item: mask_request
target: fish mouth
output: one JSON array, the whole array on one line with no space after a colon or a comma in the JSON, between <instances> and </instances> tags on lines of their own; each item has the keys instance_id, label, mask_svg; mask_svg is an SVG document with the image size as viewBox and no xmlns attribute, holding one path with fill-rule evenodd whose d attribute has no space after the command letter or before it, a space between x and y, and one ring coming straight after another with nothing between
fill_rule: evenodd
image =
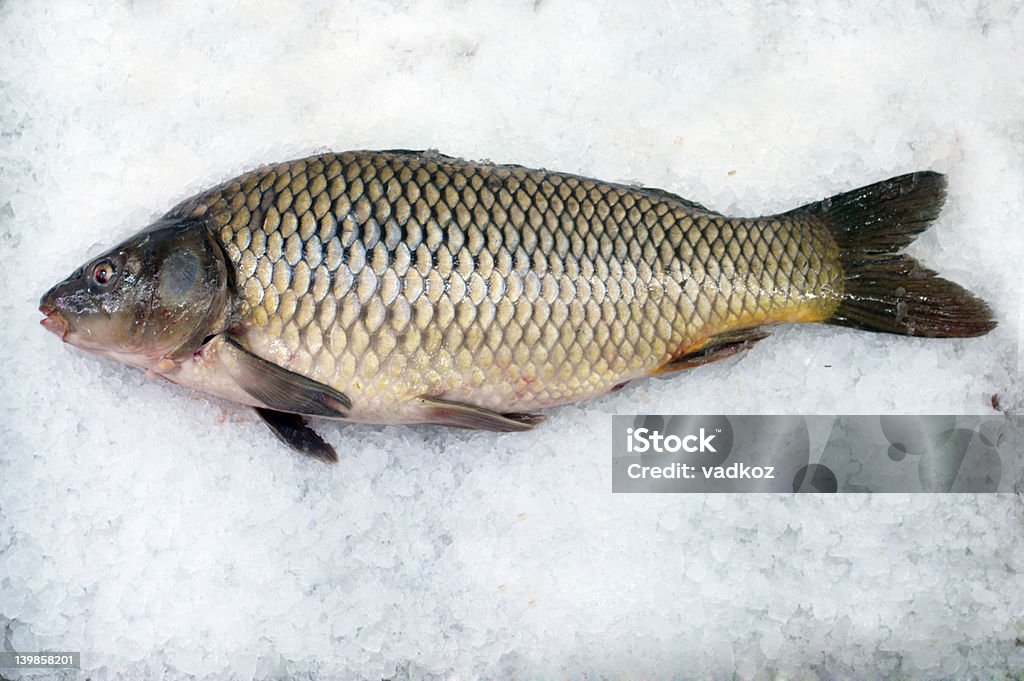
<instances>
[{"instance_id":1,"label":"fish mouth","mask_svg":"<svg viewBox=\"0 0 1024 681\"><path fill-rule=\"evenodd\" d=\"M70 327L68 323L55 308L47 305L41 305L39 308L40 312L46 316L39 323L49 331L60 337L62 341L66 342Z\"/></svg>"}]
</instances>

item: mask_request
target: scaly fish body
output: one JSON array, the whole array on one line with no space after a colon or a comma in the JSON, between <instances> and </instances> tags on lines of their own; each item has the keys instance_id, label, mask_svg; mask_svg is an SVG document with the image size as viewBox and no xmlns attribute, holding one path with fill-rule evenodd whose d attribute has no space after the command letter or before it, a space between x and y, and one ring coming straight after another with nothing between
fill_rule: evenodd
<instances>
[{"instance_id":1,"label":"scaly fish body","mask_svg":"<svg viewBox=\"0 0 1024 681\"><path fill-rule=\"evenodd\" d=\"M169 216L207 219L230 261L238 293L238 319L248 348L284 367L355 396L351 417L373 422L422 421L410 399L428 394L502 411L530 410L600 395L620 383L649 375L672 359L725 332L774 322L821 320L833 313L843 289L837 247L825 227L808 218L730 219L657 190L616 185L553 172L467 162L432 154L362 152L325 155L257 170L191 200L171 212Z\"/></svg>"},{"instance_id":2,"label":"scaly fish body","mask_svg":"<svg viewBox=\"0 0 1024 681\"><path fill-rule=\"evenodd\" d=\"M825 322L908 335L967 336L985 333L995 325L986 304L898 252L936 217L944 199L944 179L933 172L907 175L771 217L729 218L664 191L609 183L567 174L459 160L434 153L391 151L327 154L258 169L183 202L151 227L78 271L43 297L44 324L72 343L147 369L172 380L254 407L280 437L305 453L331 459L334 451L305 425L304 414L380 423L429 422L497 430L527 429L540 420L528 411L601 395L630 380L714 361L743 350L766 335L762 327L781 322Z\"/></svg>"}]
</instances>

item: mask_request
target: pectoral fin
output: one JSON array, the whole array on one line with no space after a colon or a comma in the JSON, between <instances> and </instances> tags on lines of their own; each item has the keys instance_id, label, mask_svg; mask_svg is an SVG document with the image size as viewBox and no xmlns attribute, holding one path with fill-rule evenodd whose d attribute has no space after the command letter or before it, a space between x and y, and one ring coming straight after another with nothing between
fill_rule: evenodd
<instances>
[{"instance_id":1,"label":"pectoral fin","mask_svg":"<svg viewBox=\"0 0 1024 681\"><path fill-rule=\"evenodd\" d=\"M748 349L757 342L767 337L771 333L760 328L755 328L729 332L712 337L696 349L692 350L687 350L667 362L655 371L653 375L659 375L695 367L725 359Z\"/></svg>"},{"instance_id":2,"label":"pectoral fin","mask_svg":"<svg viewBox=\"0 0 1024 681\"><path fill-rule=\"evenodd\" d=\"M270 428L280 440L302 454L329 463L337 463L338 457L334 448L323 440L320 436L307 425L305 419L298 414L281 412L256 407L255 411Z\"/></svg>"},{"instance_id":3,"label":"pectoral fin","mask_svg":"<svg viewBox=\"0 0 1024 681\"><path fill-rule=\"evenodd\" d=\"M545 415L526 413L501 413L471 405L426 396L417 398L424 410L424 422L463 428L503 432L528 431L546 419Z\"/></svg>"},{"instance_id":4,"label":"pectoral fin","mask_svg":"<svg viewBox=\"0 0 1024 681\"><path fill-rule=\"evenodd\" d=\"M242 390L270 410L297 414L338 418L345 417L352 405L351 400L343 393L309 378L290 371L250 353L231 337L223 336L224 364Z\"/></svg>"}]
</instances>

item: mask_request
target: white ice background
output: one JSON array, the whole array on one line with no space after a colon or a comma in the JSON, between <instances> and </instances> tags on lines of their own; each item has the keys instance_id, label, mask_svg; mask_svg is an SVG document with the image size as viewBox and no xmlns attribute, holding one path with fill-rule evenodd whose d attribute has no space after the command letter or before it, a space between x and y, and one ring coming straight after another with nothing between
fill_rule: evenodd
<instances>
[{"instance_id":1,"label":"white ice background","mask_svg":"<svg viewBox=\"0 0 1024 681\"><path fill-rule=\"evenodd\" d=\"M1024 410L1021 378L1024 227L1024 14L1013 0L970 2L566 2L125 2L23 0L0 6L0 650L78 650L89 679L724 678L1005 677L1024 669L1022 498L1007 495L731 496L610 494L611 413L993 413ZM254 166L329 149L433 147L451 155L523 164L663 187L731 215L776 212L900 173L931 168L949 175L949 201L940 219L911 252L990 301L1001 325L986 338L963 340L908 339L822 326L782 327L745 356L665 380L640 381L615 396L550 411L550 421L532 433L501 435L431 428L318 425L342 455L334 469L295 457L248 411L62 345L39 326L38 296L100 249L130 234L188 195Z\"/></svg>"}]
</instances>

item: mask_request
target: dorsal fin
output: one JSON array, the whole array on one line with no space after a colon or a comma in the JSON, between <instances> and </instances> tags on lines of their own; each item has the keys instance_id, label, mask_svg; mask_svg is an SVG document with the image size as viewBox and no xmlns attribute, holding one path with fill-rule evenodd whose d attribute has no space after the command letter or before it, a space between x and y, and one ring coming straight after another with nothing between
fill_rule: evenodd
<instances>
[{"instance_id":1,"label":"dorsal fin","mask_svg":"<svg viewBox=\"0 0 1024 681\"><path fill-rule=\"evenodd\" d=\"M669 191L653 187L637 186L638 187L629 187L635 191L644 193L658 200L679 203L686 207L715 215L721 215L719 212L713 211L702 205L694 201L686 199Z\"/></svg>"},{"instance_id":2,"label":"dorsal fin","mask_svg":"<svg viewBox=\"0 0 1024 681\"><path fill-rule=\"evenodd\" d=\"M517 164L497 164L487 160L468 160L444 154L435 149L421 150L399 149L387 149L379 153L398 154L422 158L428 160L463 163L474 166L484 166L497 169L518 170L548 174L553 174L585 180L597 181L582 175L553 171L543 168L531 168ZM645 194L655 200L679 204L688 208L714 215L722 215L694 201L685 198L663 189L635 184L627 184L606 182L605 185L638 193Z\"/></svg>"},{"instance_id":3,"label":"dorsal fin","mask_svg":"<svg viewBox=\"0 0 1024 681\"><path fill-rule=\"evenodd\" d=\"M401 149L385 149L378 153L403 155L417 157L428 160L455 162L466 162L465 159L455 157L442 153L436 149L419 150Z\"/></svg>"}]
</instances>

